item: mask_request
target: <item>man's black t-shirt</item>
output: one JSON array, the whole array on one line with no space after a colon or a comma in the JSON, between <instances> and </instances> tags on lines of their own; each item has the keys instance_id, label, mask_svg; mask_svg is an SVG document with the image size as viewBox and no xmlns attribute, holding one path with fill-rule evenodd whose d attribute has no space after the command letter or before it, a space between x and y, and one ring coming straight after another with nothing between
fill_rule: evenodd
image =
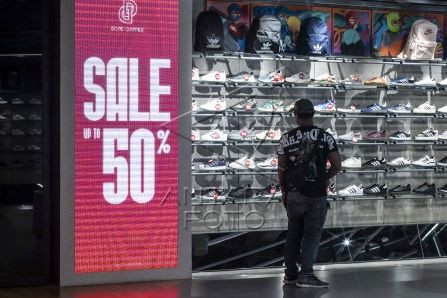
<instances>
[{"instance_id":1,"label":"man's black t-shirt","mask_svg":"<svg viewBox=\"0 0 447 298\"><path fill-rule=\"evenodd\" d=\"M335 139L328 132L324 132L317 142L318 135L323 130L314 126L308 126L306 127L298 127L284 134L277 149L277 155L287 155L287 167L291 166L293 161L297 159L306 159L313 150L314 146L318 143L319 148L317 149L315 154L310 158L308 171L305 180L304 185L300 191L305 196L313 198L327 196L326 182L325 175L327 171L326 166L328 158L328 154L338 150Z\"/></svg>"}]
</instances>

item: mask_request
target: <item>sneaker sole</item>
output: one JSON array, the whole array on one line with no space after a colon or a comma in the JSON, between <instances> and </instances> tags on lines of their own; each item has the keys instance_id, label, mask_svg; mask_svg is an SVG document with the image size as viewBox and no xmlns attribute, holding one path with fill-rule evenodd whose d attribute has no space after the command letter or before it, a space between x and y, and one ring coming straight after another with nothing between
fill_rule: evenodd
<instances>
[{"instance_id":1,"label":"sneaker sole","mask_svg":"<svg viewBox=\"0 0 447 298\"><path fill-rule=\"evenodd\" d=\"M210 171L216 171L227 170L227 167L214 167L212 168L199 168L199 170Z\"/></svg>"},{"instance_id":2,"label":"sneaker sole","mask_svg":"<svg viewBox=\"0 0 447 298\"><path fill-rule=\"evenodd\" d=\"M327 288L330 286L328 285L324 285L318 286L320 285L314 285L304 284L296 283L297 288L298 287L305 288Z\"/></svg>"},{"instance_id":3,"label":"sneaker sole","mask_svg":"<svg viewBox=\"0 0 447 298\"><path fill-rule=\"evenodd\" d=\"M447 190L438 189L438 191L442 192L443 193L447 193Z\"/></svg>"},{"instance_id":4,"label":"sneaker sole","mask_svg":"<svg viewBox=\"0 0 447 298\"><path fill-rule=\"evenodd\" d=\"M410 141L413 139L411 138L395 138L391 137L388 139L398 141Z\"/></svg>"},{"instance_id":5,"label":"sneaker sole","mask_svg":"<svg viewBox=\"0 0 447 298\"><path fill-rule=\"evenodd\" d=\"M443 167L447 167L447 163L439 163L438 161L437 165Z\"/></svg>"},{"instance_id":6,"label":"sneaker sole","mask_svg":"<svg viewBox=\"0 0 447 298\"><path fill-rule=\"evenodd\" d=\"M437 138L433 137L415 137L415 141L438 141L439 138L435 137Z\"/></svg>"},{"instance_id":7,"label":"sneaker sole","mask_svg":"<svg viewBox=\"0 0 447 298\"><path fill-rule=\"evenodd\" d=\"M358 114L362 113L360 111L344 110L338 109L337 111L341 113L349 113L354 114Z\"/></svg>"},{"instance_id":8,"label":"sneaker sole","mask_svg":"<svg viewBox=\"0 0 447 298\"><path fill-rule=\"evenodd\" d=\"M427 111L418 111L414 110L413 113L416 114L436 114L436 112L432 111L433 112Z\"/></svg>"},{"instance_id":9,"label":"sneaker sole","mask_svg":"<svg viewBox=\"0 0 447 298\"><path fill-rule=\"evenodd\" d=\"M410 114L413 112L409 111L394 111L390 110L387 112L397 114Z\"/></svg>"}]
</instances>

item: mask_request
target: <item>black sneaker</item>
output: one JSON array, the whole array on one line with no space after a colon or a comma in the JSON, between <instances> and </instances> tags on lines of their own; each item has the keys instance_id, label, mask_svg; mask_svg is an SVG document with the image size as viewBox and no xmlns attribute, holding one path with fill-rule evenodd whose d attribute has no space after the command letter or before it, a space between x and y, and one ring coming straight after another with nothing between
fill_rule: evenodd
<instances>
[{"instance_id":1,"label":"black sneaker","mask_svg":"<svg viewBox=\"0 0 447 298\"><path fill-rule=\"evenodd\" d=\"M411 141L411 135L412 134L401 131L397 131L389 137L389 139L399 141Z\"/></svg>"},{"instance_id":2,"label":"black sneaker","mask_svg":"<svg viewBox=\"0 0 447 298\"><path fill-rule=\"evenodd\" d=\"M238 187L234 189L229 192L229 197L237 199L245 199L252 198L253 196L253 192L249 184L247 187Z\"/></svg>"},{"instance_id":3,"label":"black sneaker","mask_svg":"<svg viewBox=\"0 0 447 298\"><path fill-rule=\"evenodd\" d=\"M412 185L408 184L404 186L400 185L398 185L392 188L389 192L392 194L398 194L407 193L411 192L411 186Z\"/></svg>"},{"instance_id":4,"label":"black sneaker","mask_svg":"<svg viewBox=\"0 0 447 298\"><path fill-rule=\"evenodd\" d=\"M430 184L426 182L425 183L417 187L412 191L419 194L435 195L435 193L436 189L435 184Z\"/></svg>"},{"instance_id":5,"label":"black sneaker","mask_svg":"<svg viewBox=\"0 0 447 298\"><path fill-rule=\"evenodd\" d=\"M438 191L443 193L447 193L447 184L443 186L444 187L438 188Z\"/></svg>"},{"instance_id":6,"label":"black sneaker","mask_svg":"<svg viewBox=\"0 0 447 298\"><path fill-rule=\"evenodd\" d=\"M364 189L364 194L369 195L377 196L381 196L386 195L387 191L387 187L388 186L384 185L381 186L377 184L373 184L373 185L369 187Z\"/></svg>"},{"instance_id":7,"label":"black sneaker","mask_svg":"<svg viewBox=\"0 0 447 298\"><path fill-rule=\"evenodd\" d=\"M367 168L379 168L377 169L384 168L386 165L386 160L387 159L383 158L379 160L378 158L373 158L373 159L366 162L362 165L362 167Z\"/></svg>"},{"instance_id":8,"label":"black sneaker","mask_svg":"<svg viewBox=\"0 0 447 298\"><path fill-rule=\"evenodd\" d=\"M295 277L286 275L284 277L283 283L286 285L295 285L297 283L298 279L299 278Z\"/></svg>"},{"instance_id":9,"label":"black sneaker","mask_svg":"<svg viewBox=\"0 0 447 298\"><path fill-rule=\"evenodd\" d=\"M447 157L444 157L444 158L439 161L438 161L437 165L443 167L447 167Z\"/></svg>"},{"instance_id":10,"label":"black sneaker","mask_svg":"<svg viewBox=\"0 0 447 298\"><path fill-rule=\"evenodd\" d=\"M314 275L304 275L299 277L297 283L295 284L299 287L308 288L325 288L329 286L329 283L324 282L319 279Z\"/></svg>"}]
</instances>

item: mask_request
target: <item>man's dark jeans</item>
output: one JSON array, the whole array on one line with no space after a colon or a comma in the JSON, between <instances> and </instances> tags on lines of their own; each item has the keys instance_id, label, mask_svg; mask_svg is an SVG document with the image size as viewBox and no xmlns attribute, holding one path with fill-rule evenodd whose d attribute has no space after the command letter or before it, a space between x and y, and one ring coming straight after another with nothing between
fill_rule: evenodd
<instances>
[{"instance_id":1,"label":"man's dark jeans","mask_svg":"<svg viewBox=\"0 0 447 298\"><path fill-rule=\"evenodd\" d=\"M287 194L287 205L288 229L285 252L285 263L286 267L285 274L291 278L298 278L297 259L298 254L301 249L301 269L300 274L305 275L313 275L313 266L316 260L324 224L326 217L329 205L325 197L317 198L308 198L297 192L292 192Z\"/></svg>"}]
</instances>

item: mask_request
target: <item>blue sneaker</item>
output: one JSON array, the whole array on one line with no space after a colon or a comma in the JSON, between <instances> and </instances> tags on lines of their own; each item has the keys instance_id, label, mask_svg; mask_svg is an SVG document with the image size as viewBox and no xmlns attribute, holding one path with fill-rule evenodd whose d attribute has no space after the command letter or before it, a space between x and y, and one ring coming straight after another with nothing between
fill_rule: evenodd
<instances>
[{"instance_id":1,"label":"blue sneaker","mask_svg":"<svg viewBox=\"0 0 447 298\"><path fill-rule=\"evenodd\" d=\"M405 105L403 104L398 104L393 107L389 108L388 111L388 112L398 114L407 114L412 113L412 107L410 103L409 103Z\"/></svg>"},{"instance_id":2,"label":"blue sneaker","mask_svg":"<svg viewBox=\"0 0 447 298\"><path fill-rule=\"evenodd\" d=\"M361 113L371 113L376 114L383 113L387 113L388 109L387 110L386 102L383 106L377 103L375 103L373 104L368 106L368 107L361 109Z\"/></svg>"},{"instance_id":3,"label":"blue sneaker","mask_svg":"<svg viewBox=\"0 0 447 298\"><path fill-rule=\"evenodd\" d=\"M327 100L326 102L314 106L314 110L317 112L329 113L334 112L336 111L336 107L335 100Z\"/></svg>"},{"instance_id":4,"label":"blue sneaker","mask_svg":"<svg viewBox=\"0 0 447 298\"><path fill-rule=\"evenodd\" d=\"M213 159L200 165L200 170L211 170L209 171L218 170L224 170L228 167L226 167L226 163L224 159Z\"/></svg>"},{"instance_id":5,"label":"blue sneaker","mask_svg":"<svg viewBox=\"0 0 447 298\"><path fill-rule=\"evenodd\" d=\"M401 77L403 78L398 78L391 81L391 84L394 85L403 85L414 84L415 82L415 81L414 77Z\"/></svg>"}]
</instances>

